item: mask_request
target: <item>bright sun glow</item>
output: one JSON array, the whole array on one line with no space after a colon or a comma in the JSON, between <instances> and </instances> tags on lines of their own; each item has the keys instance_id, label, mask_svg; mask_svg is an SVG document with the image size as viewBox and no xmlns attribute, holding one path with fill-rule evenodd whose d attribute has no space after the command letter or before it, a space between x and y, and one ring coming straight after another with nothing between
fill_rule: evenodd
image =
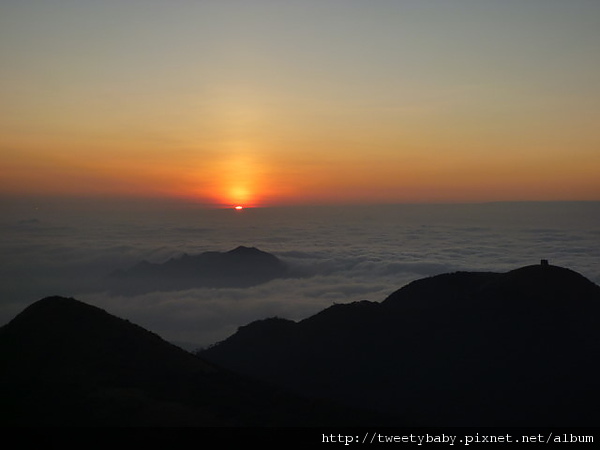
<instances>
[{"instance_id":1,"label":"bright sun glow","mask_svg":"<svg viewBox=\"0 0 600 450\"><path fill-rule=\"evenodd\" d=\"M263 180L264 167L253 158L247 155L234 155L220 162L214 169L218 175L215 183L212 188L214 191L215 203L219 204L225 207L240 210L257 206L259 203L265 188Z\"/></svg>"}]
</instances>

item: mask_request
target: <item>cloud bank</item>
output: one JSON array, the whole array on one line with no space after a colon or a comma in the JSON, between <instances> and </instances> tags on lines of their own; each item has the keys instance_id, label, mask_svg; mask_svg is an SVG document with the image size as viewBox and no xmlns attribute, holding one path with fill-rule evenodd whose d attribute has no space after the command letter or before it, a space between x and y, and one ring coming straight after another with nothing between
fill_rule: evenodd
<instances>
[{"instance_id":1,"label":"cloud bank","mask_svg":"<svg viewBox=\"0 0 600 450\"><path fill-rule=\"evenodd\" d=\"M447 205L352 208L330 211L326 209L282 209L249 211L245 216L232 216L223 211L173 211L169 214L150 213L132 215L83 212L72 208L65 212L37 211L35 216L19 213L5 216L0 223L4 238L0 245L0 322L5 323L30 303L49 295L72 296L139 324L165 338L191 348L206 346L226 338L240 326L261 318L277 316L299 321L333 304L362 300L380 301L397 289L415 279L458 270L503 271L549 259L551 263L575 270L600 284L600 233L594 228L600 217L600 203L578 204L532 204L525 210L521 204L474 205L452 208ZM155 292L129 297L108 294L102 282L104 276L117 269L127 269L142 260L160 263L184 253L194 254L206 251L228 251L240 245L253 246L277 256L290 266L290 276L248 288L192 289L168 292Z\"/></svg>"}]
</instances>

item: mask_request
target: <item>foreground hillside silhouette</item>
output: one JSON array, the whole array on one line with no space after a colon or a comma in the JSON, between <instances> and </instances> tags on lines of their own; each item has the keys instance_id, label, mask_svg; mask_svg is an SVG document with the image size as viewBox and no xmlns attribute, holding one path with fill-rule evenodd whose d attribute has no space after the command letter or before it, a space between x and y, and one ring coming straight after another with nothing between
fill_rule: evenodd
<instances>
[{"instance_id":1,"label":"foreground hillside silhouette","mask_svg":"<svg viewBox=\"0 0 600 450\"><path fill-rule=\"evenodd\" d=\"M7 425L184 426L322 426L326 425L465 426L596 426L600 419L600 364L596 356L600 353L600 287L570 269L538 264L503 273L454 273L418 280L397 291L380 303L366 301L335 305L299 322L271 317L242 327L232 337L194 355L170 344L147 330L95 307L70 298L49 297L32 304L0 330L2 424Z\"/></svg>"},{"instance_id":2,"label":"foreground hillside silhouette","mask_svg":"<svg viewBox=\"0 0 600 450\"><path fill-rule=\"evenodd\" d=\"M596 426L600 421L600 361L600 287L571 270L543 264L525 267L506 273L460 273L446 274L416 281L393 293L381 303L366 301L336 305L298 323L283 319L271 318L249 324L228 339L200 353L203 358L236 371L292 389L298 393L376 409L400 417L404 426Z\"/></svg>"},{"instance_id":3,"label":"foreground hillside silhouette","mask_svg":"<svg viewBox=\"0 0 600 450\"><path fill-rule=\"evenodd\" d=\"M307 400L217 367L165 341L155 334L95 307L70 298L49 297L32 304L0 330L0 354L3 362L0 374L1 398L0 419L3 426L300 426L371 423L380 417L351 409L337 407L326 402Z\"/></svg>"}]
</instances>

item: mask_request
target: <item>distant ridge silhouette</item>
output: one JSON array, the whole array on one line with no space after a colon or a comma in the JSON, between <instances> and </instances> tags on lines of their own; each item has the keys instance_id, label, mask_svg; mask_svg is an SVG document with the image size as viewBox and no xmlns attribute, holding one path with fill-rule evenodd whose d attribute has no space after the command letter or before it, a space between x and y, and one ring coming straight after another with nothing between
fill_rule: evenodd
<instances>
[{"instance_id":1,"label":"distant ridge silhouette","mask_svg":"<svg viewBox=\"0 0 600 450\"><path fill-rule=\"evenodd\" d=\"M95 307L70 298L47 297L31 305L0 329L0 353L3 365L0 374L1 397L0 419L4 426L188 426L217 427L351 425L380 422L382 417L356 409L342 408L325 401L309 400L218 367L165 341L155 334Z\"/></svg>"},{"instance_id":2,"label":"distant ridge silhouette","mask_svg":"<svg viewBox=\"0 0 600 450\"><path fill-rule=\"evenodd\" d=\"M483 273L460 272L440 275L415 281L393 293L381 303L366 301L335 305L299 322L275 318L258 321L242 327L233 336L199 353L203 358L233 370L275 383L303 394L371 408L395 415L403 426L596 426L600 421L600 363L597 357L600 353L600 287L571 270L543 263L503 273Z\"/></svg>"},{"instance_id":3,"label":"distant ridge silhouette","mask_svg":"<svg viewBox=\"0 0 600 450\"><path fill-rule=\"evenodd\" d=\"M225 252L206 252L196 255L183 254L180 258L172 258L162 264L152 263L145 261L140 262L128 270L116 270L105 280L109 290L114 293L126 295L135 295L155 291L173 291L204 287L215 288L223 288L228 287L239 288L253 286L286 276L288 269L285 263L273 255L253 247L240 246L232 250Z\"/></svg>"}]
</instances>

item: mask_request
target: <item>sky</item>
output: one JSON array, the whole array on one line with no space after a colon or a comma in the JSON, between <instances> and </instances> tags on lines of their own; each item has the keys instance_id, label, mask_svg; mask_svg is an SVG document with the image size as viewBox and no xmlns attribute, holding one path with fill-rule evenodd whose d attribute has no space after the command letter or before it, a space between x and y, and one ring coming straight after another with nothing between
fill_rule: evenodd
<instances>
[{"instance_id":1,"label":"sky","mask_svg":"<svg viewBox=\"0 0 600 450\"><path fill-rule=\"evenodd\" d=\"M315 1L217 0L0 0L0 196L49 196L183 199L210 206L254 206L343 203L512 201L517 200L600 200L600 2L593 0L323 0Z\"/></svg>"}]
</instances>

